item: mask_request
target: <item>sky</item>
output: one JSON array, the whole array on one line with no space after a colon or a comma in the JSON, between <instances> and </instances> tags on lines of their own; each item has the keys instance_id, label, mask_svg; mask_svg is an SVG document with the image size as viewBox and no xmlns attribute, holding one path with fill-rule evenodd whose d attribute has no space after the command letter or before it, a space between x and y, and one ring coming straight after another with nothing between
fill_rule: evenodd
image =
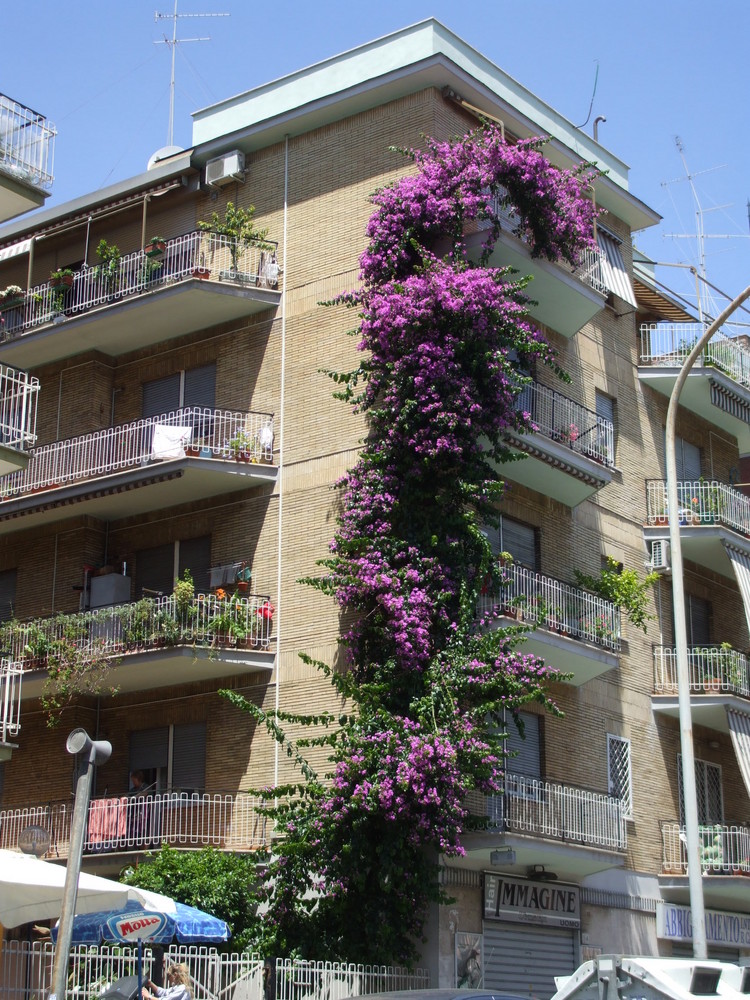
<instances>
[{"instance_id":1,"label":"sky","mask_svg":"<svg viewBox=\"0 0 750 1000\"><path fill-rule=\"evenodd\" d=\"M749 0L601 0L584 4L567 0L476 0L471 4L442 0L383 0L365 5L358 0L274 0L178 0L178 14L225 14L230 16L178 17L175 53L174 143L191 146L191 112L432 16L588 134L600 114L599 141L630 166L630 190L663 217L661 225L637 235L637 246L660 263L701 265L700 243L694 238L702 220L705 275L725 296L714 294L713 308L720 309L750 283L750 128L750 75L747 70L750 11ZM48 117L57 127L53 194L46 204L51 207L144 171L150 155L167 144L171 61L174 0L73 0L61 7L48 0L5 1L0 91ZM660 280L695 301L695 281L684 267L663 267Z\"/></svg>"}]
</instances>

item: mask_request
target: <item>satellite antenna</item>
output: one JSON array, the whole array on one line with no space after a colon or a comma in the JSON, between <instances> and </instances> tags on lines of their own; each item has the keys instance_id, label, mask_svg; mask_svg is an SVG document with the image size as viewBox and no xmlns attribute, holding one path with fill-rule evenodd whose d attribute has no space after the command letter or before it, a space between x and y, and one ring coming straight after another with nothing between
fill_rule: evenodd
<instances>
[{"instance_id":1,"label":"satellite antenna","mask_svg":"<svg viewBox=\"0 0 750 1000\"><path fill-rule=\"evenodd\" d=\"M173 24L171 40L165 35L163 39L157 40L153 44L165 44L171 47L171 65L169 119L167 145L173 147L175 83L175 52L177 44L192 42L210 41L210 36L180 39L177 38L177 26L178 18L230 17L230 13L178 13L178 0L175 0L173 13L169 14L155 12L155 22L162 20L172 20Z\"/></svg>"}]
</instances>

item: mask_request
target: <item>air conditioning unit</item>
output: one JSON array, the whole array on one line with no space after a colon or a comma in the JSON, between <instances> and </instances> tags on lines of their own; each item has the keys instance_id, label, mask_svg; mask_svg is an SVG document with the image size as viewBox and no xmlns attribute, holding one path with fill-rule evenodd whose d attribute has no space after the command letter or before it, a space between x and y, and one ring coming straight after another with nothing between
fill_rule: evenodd
<instances>
[{"instance_id":1,"label":"air conditioning unit","mask_svg":"<svg viewBox=\"0 0 750 1000\"><path fill-rule=\"evenodd\" d=\"M670 549L669 542L664 539L655 539L650 542L651 550L651 566L654 571L661 572L666 572L671 569L670 558Z\"/></svg>"},{"instance_id":2,"label":"air conditioning unit","mask_svg":"<svg viewBox=\"0 0 750 1000\"><path fill-rule=\"evenodd\" d=\"M239 150L235 150L210 160L206 164L205 183L210 186L220 187L237 180L244 180L245 172L245 160L244 153Z\"/></svg>"}]
</instances>

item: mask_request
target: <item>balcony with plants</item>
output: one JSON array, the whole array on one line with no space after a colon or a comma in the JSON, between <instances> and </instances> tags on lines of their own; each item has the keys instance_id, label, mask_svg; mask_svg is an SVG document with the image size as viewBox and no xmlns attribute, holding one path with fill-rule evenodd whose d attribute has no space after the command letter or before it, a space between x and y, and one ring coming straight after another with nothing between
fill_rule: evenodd
<instances>
[{"instance_id":1,"label":"balcony with plants","mask_svg":"<svg viewBox=\"0 0 750 1000\"><path fill-rule=\"evenodd\" d=\"M151 791L143 795L95 797L89 804L83 844L84 857L107 856L156 850L163 844L178 849L214 848L221 851L242 852L260 850L270 846L270 831L267 818L259 811L260 801L252 794L201 789L187 791L177 790ZM69 858L73 813L73 800L39 802L31 798L25 804L0 810L0 849L16 850L20 831L32 824L46 831L50 839L49 856L61 859Z\"/></svg>"},{"instance_id":2,"label":"balcony with plants","mask_svg":"<svg viewBox=\"0 0 750 1000\"><path fill-rule=\"evenodd\" d=\"M537 383L530 383L524 387L517 400L517 409L529 412L536 431L532 434L511 434L509 441L511 446L527 455L522 461L513 461L497 466L503 476L572 507L586 499L611 481L611 470L614 466L614 428L612 422L556 391Z\"/></svg>"},{"instance_id":3,"label":"balcony with plants","mask_svg":"<svg viewBox=\"0 0 750 1000\"><path fill-rule=\"evenodd\" d=\"M262 239L246 240L200 229L171 239L152 238L144 249L123 255L117 246L101 239L96 251L98 262L77 269L61 268L51 273L49 280L26 290L14 284L0 291L0 358L14 365L30 368L95 349L109 356L117 356L224 322L236 320L277 306L280 299L276 244Z\"/></svg>"},{"instance_id":4,"label":"balcony with plants","mask_svg":"<svg viewBox=\"0 0 750 1000\"><path fill-rule=\"evenodd\" d=\"M734 577L733 563L727 555L727 546L750 558L750 497L729 485L702 479L678 482L678 517L683 556L724 576ZM647 541L669 538L667 481L660 480L647 480L645 536Z\"/></svg>"},{"instance_id":5,"label":"balcony with plants","mask_svg":"<svg viewBox=\"0 0 750 1000\"><path fill-rule=\"evenodd\" d=\"M531 298L530 313L534 319L568 338L572 337L604 307L607 293L602 274L601 253L595 249L587 249L579 265L574 268L563 259L553 262L532 255L528 237L519 227L519 220L501 189L493 204L493 209L501 223L501 232L488 262L493 267L511 266L521 275L530 275L533 279L526 290ZM480 223L478 233L467 239L469 254L478 256L488 223Z\"/></svg>"},{"instance_id":6,"label":"balcony with plants","mask_svg":"<svg viewBox=\"0 0 750 1000\"><path fill-rule=\"evenodd\" d=\"M26 468L0 477L0 535L18 527L17 518L21 516L28 525L68 518L73 503L81 511L109 520L246 489L275 481L276 469L273 463L273 414L188 407L41 446L31 450Z\"/></svg>"},{"instance_id":7,"label":"balcony with plants","mask_svg":"<svg viewBox=\"0 0 750 1000\"><path fill-rule=\"evenodd\" d=\"M707 905L714 906L728 905L735 910L740 902L745 904L750 883L746 879L750 877L750 827L738 824L717 823L699 826L699 848L704 893ZM661 826L663 854L662 859L662 872L659 879L661 891L665 898L680 902L688 902L688 873L685 826L676 822L663 822Z\"/></svg>"},{"instance_id":8,"label":"balcony with plants","mask_svg":"<svg viewBox=\"0 0 750 1000\"><path fill-rule=\"evenodd\" d=\"M621 647L621 617L619 607L609 599L501 558L500 584L496 590L490 585L481 597L478 610L481 622L488 627L524 626L529 628L525 648L565 674L569 674L568 683L578 686L618 666Z\"/></svg>"},{"instance_id":9,"label":"balcony with plants","mask_svg":"<svg viewBox=\"0 0 750 1000\"><path fill-rule=\"evenodd\" d=\"M681 406L719 427L738 440L740 454L750 450L750 344L746 334L731 337L728 330L720 330L703 350L690 372L680 397ZM670 396L682 366L707 327L697 323L653 323L640 326L640 356L638 373L640 382L649 386L666 397Z\"/></svg>"},{"instance_id":10,"label":"balcony with plants","mask_svg":"<svg viewBox=\"0 0 750 1000\"><path fill-rule=\"evenodd\" d=\"M746 713L750 710L750 664L746 655L725 642L717 645L698 645L688 647L689 688L691 699L691 709L694 722L723 733L729 732L726 710L733 707ZM654 692L652 700L654 711L679 718L678 699L677 656L675 647L654 646Z\"/></svg>"},{"instance_id":11,"label":"balcony with plants","mask_svg":"<svg viewBox=\"0 0 750 1000\"><path fill-rule=\"evenodd\" d=\"M54 144L56 133L54 125L43 115L0 93L0 222L4 221L41 206L50 193L53 180Z\"/></svg>"},{"instance_id":12,"label":"balcony with plants","mask_svg":"<svg viewBox=\"0 0 750 1000\"><path fill-rule=\"evenodd\" d=\"M0 476L26 467L29 460L29 450L36 440L37 404L40 384L38 379L23 372L0 364Z\"/></svg>"},{"instance_id":13,"label":"balcony with plants","mask_svg":"<svg viewBox=\"0 0 750 1000\"><path fill-rule=\"evenodd\" d=\"M209 593L196 593L189 575L176 583L173 594L86 611L63 613L27 621L12 620L0 625L0 648L8 661L23 670L22 701L38 697L51 718L78 695L103 695L158 688L233 675L271 671L274 662L273 641L274 609L269 596L221 588Z\"/></svg>"},{"instance_id":14,"label":"balcony with plants","mask_svg":"<svg viewBox=\"0 0 750 1000\"><path fill-rule=\"evenodd\" d=\"M503 794L483 796L473 792L468 806L471 812L488 820L488 828L465 838L468 853L483 851L486 866L487 849L512 849L515 855L514 872L533 869L535 865L545 865L562 878L578 879L606 867L622 864L627 848L626 808L620 799L592 790L530 777L509 771L505 773Z\"/></svg>"}]
</instances>

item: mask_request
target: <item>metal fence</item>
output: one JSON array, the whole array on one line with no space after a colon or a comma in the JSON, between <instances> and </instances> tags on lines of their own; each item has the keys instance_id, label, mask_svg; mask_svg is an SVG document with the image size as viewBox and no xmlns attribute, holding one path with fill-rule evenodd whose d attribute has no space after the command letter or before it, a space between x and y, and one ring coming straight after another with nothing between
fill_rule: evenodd
<instances>
[{"instance_id":1,"label":"metal fence","mask_svg":"<svg viewBox=\"0 0 750 1000\"><path fill-rule=\"evenodd\" d=\"M13 448L24 450L33 446L36 439L37 403L40 384L38 378L27 373L4 365L0 365L0 444Z\"/></svg>"},{"instance_id":2,"label":"metal fence","mask_svg":"<svg viewBox=\"0 0 750 1000\"><path fill-rule=\"evenodd\" d=\"M627 849L627 833L623 802L619 799L595 791L564 785L506 772L504 794L487 797L487 812L492 826L509 832L530 834L622 852Z\"/></svg>"},{"instance_id":3,"label":"metal fence","mask_svg":"<svg viewBox=\"0 0 750 1000\"><path fill-rule=\"evenodd\" d=\"M498 593L485 593L480 596L479 613L484 616L499 612L562 634L598 645L615 652L621 649L621 618L619 609L611 601L514 563L502 566L503 582Z\"/></svg>"},{"instance_id":4,"label":"metal fence","mask_svg":"<svg viewBox=\"0 0 750 1000\"><path fill-rule=\"evenodd\" d=\"M750 535L750 498L729 486L717 481L680 481L677 485L679 510L678 517L680 525L722 524L746 536ZM646 483L647 493L647 523L652 524L668 524L668 497L666 481L650 480Z\"/></svg>"},{"instance_id":5,"label":"metal fence","mask_svg":"<svg viewBox=\"0 0 750 1000\"><path fill-rule=\"evenodd\" d=\"M4 94L0 94L0 168L17 179L44 190L50 189L53 179L54 143L56 132L54 125L39 113L15 101Z\"/></svg>"},{"instance_id":6,"label":"metal fence","mask_svg":"<svg viewBox=\"0 0 750 1000\"><path fill-rule=\"evenodd\" d=\"M27 467L0 477L0 504L38 490L54 488L94 479L158 462L192 455L196 457L230 459L252 462L271 462L273 458L273 415L268 413L233 411L188 407L41 446L31 451Z\"/></svg>"},{"instance_id":7,"label":"metal fence","mask_svg":"<svg viewBox=\"0 0 750 1000\"><path fill-rule=\"evenodd\" d=\"M640 328L640 357L643 364L658 367L681 367L707 328L698 323L653 324L642 324ZM740 384L750 387L750 348L745 337L732 339L719 330L701 353L696 362L696 367L715 367Z\"/></svg>"},{"instance_id":8,"label":"metal fence","mask_svg":"<svg viewBox=\"0 0 750 1000\"><path fill-rule=\"evenodd\" d=\"M430 984L427 970L410 971L397 967L278 959L274 962L249 953L219 953L216 949L198 946L172 946L165 953L166 962L184 962L190 970L195 1000L264 1000L275 995L278 1000L338 1000L348 996L400 989L427 988ZM5 941L0 948L0 993L5 1000L40 1000L47 995L50 986L54 947L50 942ZM80 946L71 950L70 973L65 997L58 1000L96 1000L119 977L136 974L136 951L132 947ZM145 962L147 975L152 975L151 956L147 953Z\"/></svg>"},{"instance_id":9,"label":"metal fence","mask_svg":"<svg viewBox=\"0 0 750 1000\"><path fill-rule=\"evenodd\" d=\"M688 662L690 690L695 693L729 692L746 698L750 697L750 666L745 654L726 645L714 645L694 646L688 649ZM654 650L654 691L658 694L678 694L677 660L676 649L658 645Z\"/></svg>"},{"instance_id":10,"label":"metal fence","mask_svg":"<svg viewBox=\"0 0 750 1000\"><path fill-rule=\"evenodd\" d=\"M270 822L260 810L260 800L254 795L237 793L164 791L137 796L107 796L93 799L89 804L83 853L90 855L110 852L152 849L165 844L176 847L213 847L224 850L241 851L258 850L269 846ZM20 832L28 825L39 825L49 834L51 845L48 853L55 858L68 858L73 810L71 802L57 801L0 810L0 848L16 849Z\"/></svg>"},{"instance_id":11,"label":"metal fence","mask_svg":"<svg viewBox=\"0 0 750 1000\"><path fill-rule=\"evenodd\" d=\"M539 384L527 385L517 398L516 405L517 409L529 412L533 423L539 432L554 440L564 444L574 451L607 466L614 465L614 428L612 422L557 392Z\"/></svg>"},{"instance_id":12,"label":"metal fence","mask_svg":"<svg viewBox=\"0 0 750 1000\"><path fill-rule=\"evenodd\" d=\"M704 874L730 874L750 876L750 831L747 827L736 825L713 824L699 826L699 844L701 867ZM685 827L676 823L664 823L662 827L663 857L664 872L680 874L687 874L686 838Z\"/></svg>"},{"instance_id":13,"label":"metal fence","mask_svg":"<svg viewBox=\"0 0 750 1000\"><path fill-rule=\"evenodd\" d=\"M166 241L164 250L159 257L151 257L141 250L117 258L113 263L89 264L74 274L70 287L61 288L48 281L30 289L12 303L3 305L4 332L6 336L16 335L51 322L58 316L74 316L92 308L118 302L168 284L199 277L246 286L275 287L278 280L278 267L274 252L267 243L247 244L218 234L195 231Z\"/></svg>"},{"instance_id":14,"label":"metal fence","mask_svg":"<svg viewBox=\"0 0 750 1000\"><path fill-rule=\"evenodd\" d=\"M23 666L4 657L0 662L0 743L5 744L13 737L17 736L20 729L20 709Z\"/></svg>"}]
</instances>

